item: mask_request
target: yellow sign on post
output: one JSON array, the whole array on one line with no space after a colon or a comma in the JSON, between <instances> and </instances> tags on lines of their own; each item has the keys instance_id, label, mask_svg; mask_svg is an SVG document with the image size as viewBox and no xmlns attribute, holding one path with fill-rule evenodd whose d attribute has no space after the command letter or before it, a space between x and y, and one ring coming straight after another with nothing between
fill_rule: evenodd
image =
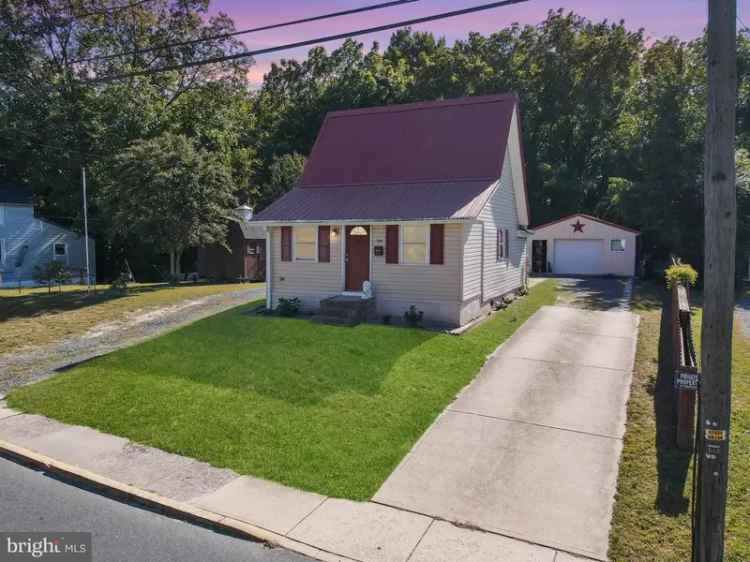
<instances>
[{"instance_id":1,"label":"yellow sign on post","mask_svg":"<svg viewBox=\"0 0 750 562\"><path fill-rule=\"evenodd\" d=\"M726 441L726 430L706 429L705 432L705 439L708 441Z\"/></svg>"}]
</instances>

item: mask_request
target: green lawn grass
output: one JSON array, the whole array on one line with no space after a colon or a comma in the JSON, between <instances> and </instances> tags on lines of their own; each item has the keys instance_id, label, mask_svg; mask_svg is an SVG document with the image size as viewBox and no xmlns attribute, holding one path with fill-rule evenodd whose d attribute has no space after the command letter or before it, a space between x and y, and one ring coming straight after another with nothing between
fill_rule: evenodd
<instances>
[{"instance_id":1,"label":"green lawn grass","mask_svg":"<svg viewBox=\"0 0 750 562\"><path fill-rule=\"evenodd\" d=\"M307 320L248 315L249 304L209 318L159 338L95 360L46 381L14 390L7 399L11 407L56 418L67 423L86 425L142 443L252 475L328 495L360 500L369 499L434 419L479 370L489 354L541 306L555 303L556 284L550 280L534 287L529 295L461 337L422 330L376 325L361 325L351 328L317 325Z\"/></svg>"},{"instance_id":2,"label":"green lawn grass","mask_svg":"<svg viewBox=\"0 0 750 562\"><path fill-rule=\"evenodd\" d=\"M641 316L640 328L633 382L628 408L627 430L625 435L611 535L609 556L614 562L652 560L681 562L690 559L691 538L690 511L692 476L691 454L674 449L674 420L671 409L672 391L672 376L665 370L663 358L668 351L666 344L668 326L662 316L662 300L666 293L662 286L653 284L640 284L634 293L634 311ZM750 560L750 341L736 324L733 358L732 431L730 447L730 485L727 510L726 560L734 562ZM700 345L701 308L699 292L693 293L695 340Z\"/></svg>"}]
</instances>

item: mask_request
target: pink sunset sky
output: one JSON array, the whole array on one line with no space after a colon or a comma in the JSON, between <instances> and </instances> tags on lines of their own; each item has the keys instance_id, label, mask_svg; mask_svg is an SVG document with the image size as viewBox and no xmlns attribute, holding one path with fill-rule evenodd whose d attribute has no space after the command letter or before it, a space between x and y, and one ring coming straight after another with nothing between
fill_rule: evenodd
<instances>
[{"instance_id":1,"label":"pink sunset sky","mask_svg":"<svg viewBox=\"0 0 750 562\"><path fill-rule=\"evenodd\" d=\"M594 21L625 21L627 28L635 29L643 28L648 39L653 40L672 35L688 40L700 35L707 22L707 0L530 0L524 3L414 26L415 30L431 31L437 35L444 36L451 43L457 39L465 38L470 30L487 34L516 22L522 24L536 24L544 19L548 11L562 8L566 11L573 11ZM242 36L240 38L250 50L363 28L487 3L491 0L421 0L410 4ZM379 3L385 0L212 0L209 14L224 12L233 18L238 29L254 27ZM282 58L303 59L310 47L257 57L248 77L255 87L260 84L271 63ZM367 46L376 40L384 47L393 31L366 35L356 38ZM738 0L738 13L743 20L750 21L750 0ZM340 42L322 44L329 50L335 48Z\"/></svg>"}]
</instances>

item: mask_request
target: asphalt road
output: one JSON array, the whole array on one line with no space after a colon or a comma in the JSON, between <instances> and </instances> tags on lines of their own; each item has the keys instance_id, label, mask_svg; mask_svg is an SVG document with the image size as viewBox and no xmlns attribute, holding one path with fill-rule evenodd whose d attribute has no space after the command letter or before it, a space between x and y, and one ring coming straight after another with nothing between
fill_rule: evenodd
<instances>
[{"instance_id":1,"label":"asphalt road","mask_svg":"<svg viewBox=\"0 0 750 562\"><path fill-rule=\"evenodd\" d=\"M157 513L105 497L0 457L0 531L50 531L65 532L84 531L93 533L93 559L97 562L153 561L206 562L234 561L253 562L311 562L309 558L280 549L272 549L262 544L230 536L161 515Z\"/></svg>"}]
</instances>

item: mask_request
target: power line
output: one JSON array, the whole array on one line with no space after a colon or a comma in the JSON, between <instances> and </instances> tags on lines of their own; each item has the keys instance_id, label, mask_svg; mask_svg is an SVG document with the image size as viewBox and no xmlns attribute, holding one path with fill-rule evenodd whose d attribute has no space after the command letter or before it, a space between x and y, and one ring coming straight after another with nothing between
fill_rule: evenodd
<instances>
[{"instance_id":1,"label":"power line","mask_svg":"<svg viewBox=\"0 0 750 562\"><path fill-rule=\"evenodd\" d=\"M229 61L301 47L373 33L434 21L525 2L529 0L503 0L469 8L436 14L435 15L418 18L337 34L277 46L214 57L151 69L147 69L86 80L87 83L99 83L135 77Z\"/></svg>"},{"instance_id":2,"label":"power line","mask_svg":"<svg viewBox=\"0 0 750 562\"><path fill-rule=\"evenodd\" d=\"M127 51L106 55L94 56L73 60L71 64L86 62L108 60L120 57L138 55L160 50L191 45L203 42L212 41L242 35L285 27L370 11L416 2L421 0L394 0L386 2L357 8L334 12L273 24L193 39Z\"/></svg>"}]
</instances>

